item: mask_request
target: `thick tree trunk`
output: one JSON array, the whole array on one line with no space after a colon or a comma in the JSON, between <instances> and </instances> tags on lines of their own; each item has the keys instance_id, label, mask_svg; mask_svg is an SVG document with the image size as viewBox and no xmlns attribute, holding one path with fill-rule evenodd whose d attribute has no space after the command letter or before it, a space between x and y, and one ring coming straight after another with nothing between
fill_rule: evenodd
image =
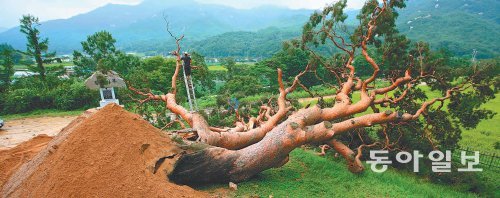
<instances>
[{"instance_id":1,"label":"thick tree trunk","mask_svg":"<svg viewBox=\"0 0 500 198\"><path fill-rule=\"evenodd\" d=\"M288 155L295 147L296 142L293 138L299 133L295 132L287 134L287 121L277 126L265 136L262 140L255 144L239 150L230 150L217 147L205 149L196 153L183 155L178 161L174 169L169 175L169 179L174 182L182 184L204 183L215 182L239 182L247 179L267 169L283 165L288 159Z\"/></svg>"},{"instance_id":2,"label":"thick tree trunk","mask_svg":"<svg viewBox=\"0 0 500 198\"><path fill-rule=\"evenodd\" d=\"M191 154L187 154L181 157L177 163L175 168L169 175L169 179L175 182L183 184L215 182L239 182L247 179L265 170L284 165L288 160L289 153L299 146L309 142L325 141L333 136L333 132L326 129L329 127L334 127L330 124L317 124L323 130L314 130L313 127L307 127L306 131L302 130L305 126L313 124L320 118L322 110L319 107L315 106L307 109L302 109L275 127L265 135L265 137L256 143L239 150L230 150L219 148L211 148ZM245 134L246 132L240 133Z\"/></svg>"},{"instance_id":3,"label":"thick tree trunk","mask_svg":"<svg viewBox=\"0 0 500 198\"><path fill-rule=\"evenodd\" d=\"M259 173L270 168L279 167L285 164L288 160L289 153L296 148L308 143L328 143L338 152L346 158L348 169L354 173L359 173L364 169L358 158L354 156L354 152L346 146L339 142L333 139L334 135L349 131L353 129L371 126L377 124L399 121L409 121L417 118L420 111L415 115L387 111L383 113L378 113L370 114L333 124L327 121L312 125L322 117L322 110L318 107L313 107L306 109L302 109L294 114L267 133L263 139L256 143L239 150L232 150L216 147L208 148L195 153L183 155L178 161L174 169L168 176L171 181L182 184L186 184L216 182L238 182L246 180Z\"/></svg>"}]
</instances>

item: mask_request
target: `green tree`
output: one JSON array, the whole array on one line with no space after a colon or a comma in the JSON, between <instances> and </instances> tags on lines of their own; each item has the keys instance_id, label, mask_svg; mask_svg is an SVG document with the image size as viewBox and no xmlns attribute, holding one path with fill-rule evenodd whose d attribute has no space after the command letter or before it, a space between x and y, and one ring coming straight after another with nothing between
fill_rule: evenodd
<instances>
[{"instance_id":1,"label":"green tree","mask_svg":"<svg viewBox=\"0 0 500 198\"><path fill-rule=\"evenodd\" d=\"M14 56L15 52L14 49L10 48L2 48L0 51L0 62L2 67L3 67L0 71L0 80L1 84L0 92L2 92L5 90L7 90L11 83L11 79L14 73Z\"/></svg>"},{"instance_id":2,"label":"green tree","mask_svg":"<svg viewBox=\"0 0 500 198\"><path fill-rule=\"evenodd\" d=\"M102 65L99 69L110 70L114 69L115 58L120 52L116 49L115 45L116 41L109 32L105 31L99 31L87 37L86 41L81 42L83 50L83 53L78 51L73 52L74 59L73 60L76 66L75 72L76 70L77 75L86 77L91 75L97 69L98 63L102 60Z\"/></svg>"},{"instance_id":3,"label":"green tree","mask_svg":"<svg viewBox=\"0 0 500 198\"><path fill-rule=\"evenodd\" d=\"M226 94L224 95L230 95L237 98L241 98L247 96L254 95L260 92L263 86L262 85L254 76L234 76L233 78L228 81L227 82L224 86L221 91L221 92ZM248 83L251 82L253 83Z\"/></svg>"},{"instance_id":4,"label":"green tree","mask_svg":"<svg viewBox=\"0 0 500 198\"><path fill-rule=\"evenodd\" d=\"M146 58L140 64L140 66L131 71L128 75L124 75L125 79L139 88L148 88L155 92L161 93L169 91L171 85L168 76L174 75L173 74L175 66L175 59L167 59L163 57L159 56L154 57Z\"/></svg>"},{"instance_id":5,"label":"green tree","mask_svg":"<svg viewBox=\"0 0 500 198\"><path fill-rule=\"evenodd\" d=\"M192 52L191 54L192 62L193 66L196 66L197 68L193 73L194 80L196 81L195 84L199 84L197 85L203 89L201 90L205 93L209 93L211 92L215 89L215 85L213 77L210 73L208 69L208 67L205 61L205 57L202 55L196 52ZM199 90L197 88L197 92L198 97L203 95L203 93L199 93L199 96L198 94Z\"/></svg>"},{"instance_id":6,"label":"green tree","mask_svg":"<svg viewBox=\"0 0 500 198\"><path fill-rule=\"evenodd\" d=\"M48 38L40 38L40 32L37 27L40 25L39 20L37 17L30 15L24 15L20 20L21 25L20 26L20 31L25 34L28 41L27 46L26 54L29 56L34 58L36 63L36 67L28 67L33 71L38 73L43 80L46 76L46 70L43 63L52 62L56 52L48 53L48 46L49 42Z\"/></svg>"},{"instance_id":7,"label":"green tree","mask_svg":"<svg viewBox=\"0 0 500 198\"><path fill-rule=\"evenodd\" d=\"M305 50L298 48L292 47L290 42L286 42L283 46L283 48L271 58L266 60L261 63L266 66L273 71L268 74L270 74L269 79L274 79L274 81L270 84L274 87L271 88L275 90L277 89L277 82L275 77L277 68L282 68L283 72L284 79L291 80L287 78L292 78L296 75L303 70L303 69L307 64L309 60L309 53ZM308 85L313 85L318 84L318 82L314 83L315 82L309 82L308 79L313 79L308 76L303 78L305 83Z\"/></svg>"},{"instance_id":8,"label":"green tree","mask_svg":"<svg viewBox=\"0 0 500 198\"><path fill-rule=\"evenodd\" d=\"M26 64L26 61L28 60L23 60L23 54L13 48L10 44L6 43L2 43L1 45L0 43L0 51L6 50L10 50L13 51L12 57L14 62L14 64Z\"/></svg>"},{"instance_id":9,"label":"green tree","mask_svg":"<svg viewBox=\"0 0 500 198\"><path fill-rule=\"evenodd\" d=\"M236 74L235 68L236 64L235 58L229 57L227 58L222 59L221 64L223 66L227 69L227 78L231 78L232 76Z\"/></svg>"},{"instance_id":10,"label":"green tree","mask_svg":"<svg viewBox=\"0 0 500 198\"><path fill-rule=\"evenodd\" d=\"M131 72L141 65L141 60L140 58L136 56L131 54L127 54L120 51L118 51L114 57L114 60L112 69L117 72L122 76L126 76Z\"/></svg>"}]
</instances>

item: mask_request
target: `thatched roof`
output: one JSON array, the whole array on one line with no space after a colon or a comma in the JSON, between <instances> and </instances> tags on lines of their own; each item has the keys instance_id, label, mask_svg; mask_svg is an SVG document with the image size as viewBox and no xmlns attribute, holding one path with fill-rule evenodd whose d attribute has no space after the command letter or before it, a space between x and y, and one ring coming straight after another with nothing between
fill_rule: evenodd
<instances>
[{"instance_id":1,"label":"thatched roof","mask_svg":"<svg viewBox=\"0 0 500 198\"><path fill-rule=\"evenodd\" d=\"M112 71L110 71L105 75L98 71L94 73L87 79L86 78L85 84L87 88L92 89L106 88L117 87L121 88L122 87L126 87L126 84L122 78L116 72ZM106 77L106 78L108 82L106 85L99 85L98 76L100 75Z\"/></svg>"}]
</instances>

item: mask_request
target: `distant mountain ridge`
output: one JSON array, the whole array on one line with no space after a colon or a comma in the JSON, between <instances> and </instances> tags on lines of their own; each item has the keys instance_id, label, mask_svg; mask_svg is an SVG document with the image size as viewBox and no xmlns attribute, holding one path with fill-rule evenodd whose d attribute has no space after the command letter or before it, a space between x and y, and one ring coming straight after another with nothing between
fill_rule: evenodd
<instances>
[{"instance_id":1,"label":"distant mountain ridge","mask_svg":"<svg viewBox=\"0 0 500 198\"><path fill-rule=\"evenodd\" d=\"M262 7L244 10L219 5L201 4L194 1L146 0L138 5L120 5L110 4L96 9L90 12L65 19L43 22L40 27L41 35L50 39L50 49L63 53L68 53L75 49L80 49L80 42L86 39L88 35L100 30L110 31L117 40L119 46L129 46L133 43L142 42L165 42L170 39L165 28L166 24L164 17L170 22L170 26L173 32L186 35L186 40L200 40L226 32L237 31L255 31L272 26L276 27L299 26L305 21L312 11L308 10L293 10L276 7ZM0 43L6 42L19 49L24 49L25 38L19 31L19 26L0 34Z\"/></svg>"},{"instance_id":2,"label":"distant mountain ridge","mask_svg":"<svg viewBox=\"0 0 500 198\"><path fill-rule=\"evenodd\" d=\"M165 53L173 48L174 44L166 31L164 16L170 23L171 30L178 35L182 34L186 36L183 43L186 49L199 51L210 57L227 56L247 56L254 57L269 56L280 49L282 41L299 36L302 25L307 21L313 10L295 10L279 7L267 6L243 10L219 5L201 4L191 0L184 1L162 0L146 0L138 5L121 5L109 4L87 13L72 17L68 19L43 22L40 28L44 37L48 37L50 41L50 50L54 50L61 54L66 54L81 48L80 42L90 35L97 31L104 30L110 31L117 40L118 47L126 51L145 52L149 54ZM424 40L430 42L434 48L447 48L456 54L462 56L467 56L476 48L479 52L478 57L483 58L499 56L500 20L499 14L500 8L500 1L496 0L408 0L406 8L399 11L398 26L402 33L406 34L414 41ZM0 33L0 43L6 42L18 49L24 49L26 40L17 27ZM353 25L357 22L355 17L359 11L350 9L348 22Z\"/></svg>"},{"instance_id":3,"label":"distant mountain ridge","mask_svg":"<svg viewBox=\"0 0 500 198\"><path fill-rule=\"evenodd\" d=\"M411 39L416 41L421 40L431 43L433 48L447 48L457 55L462 56L471 56L473 49L478 50L478 58L488 58L500 55L500 17L500 1L496 0L408 0L406 8L400 11L401 14L398 20L398 28Z\"/></svg>"},{"instance_id":4,"label":"distant mountain ridge","mask_svg":"<svg viewBox=\"0 0 500 198\"><path fill-rule=\"evenodd\" d=\"M434 49L446 48L456 55L461 56L471 56L474 49L478 50L477 58L490 58L499 56L500 49L498 43L500 43L500 14L500 1L492 0L408 0L406 8L398 11L400 14L397 21L397 25L400 31L414 41L424 41L429 42ZM215 36L189 46L209 56L216 57L226 53L226 56L247 56L251 54L255 57L263 56L272 54L280 49L280 43L275 41L281 41L300 36L300 27L288 29L270 29L257 32L233 32ZM352 10L347 12L349 16L346 22L350 25L354 25L357 23L356 16L360 10ZM270 35L278 35L276 38ZM273 39L276 44L272 44ZM267 42L267 46L262 44Z\"/></svg>"}]
</instances>

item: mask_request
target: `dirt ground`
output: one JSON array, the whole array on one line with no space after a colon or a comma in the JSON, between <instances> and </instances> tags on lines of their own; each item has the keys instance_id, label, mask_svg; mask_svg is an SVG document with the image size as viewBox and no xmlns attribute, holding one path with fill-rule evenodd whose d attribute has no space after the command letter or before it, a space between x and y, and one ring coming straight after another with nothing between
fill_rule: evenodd
<instances>
[{"instance_id":1,"label":"dirt ground","mask_svg":"<svg viewBox=\"0 0 500 198\"><path fill-rule=\"evenodd\" d=\"M49 136L54 136L63 128L76 118L76 116L66 116L62 117L50 117L28 118L6 121L4 127L0 129L0 149L3 147L11 148L21 143L31 139L41 134L45 134Z\"/></svg>"},{"instance_id":2,"label":"dirt ground","mask_svg":"<svg viewBox=\"0 0 500 198\"><path fill-rule=\"evenodd\" d=\"M23 164L30 160L42 150L47 146L47 145L53 138L46 135L37 136L30 140L22 143L14 148L7 150L0 150L0 186L2 186L13 173Z\"/></svg>"}]
</instances>

